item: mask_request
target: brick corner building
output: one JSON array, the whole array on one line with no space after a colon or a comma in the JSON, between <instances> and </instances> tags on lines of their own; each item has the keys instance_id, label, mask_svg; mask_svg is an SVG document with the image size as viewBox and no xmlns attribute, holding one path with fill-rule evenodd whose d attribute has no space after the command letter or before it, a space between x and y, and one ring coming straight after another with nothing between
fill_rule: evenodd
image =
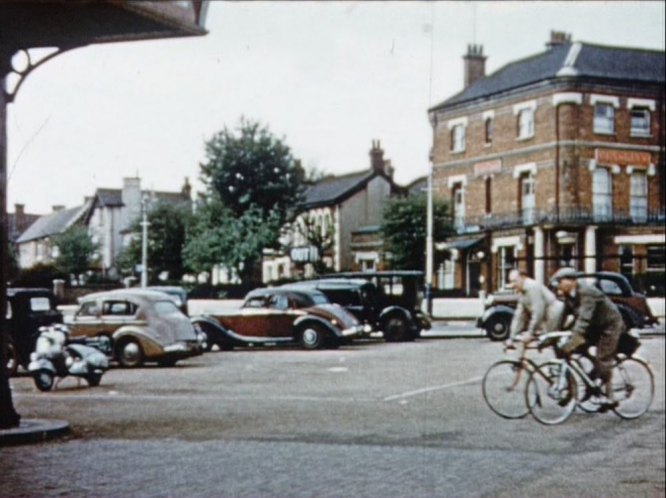
<instances>
[{"instance_id":1,"label":"brick corner building","mask_svg":"<svg viewBox=\"0 0 666 498\"><path fill-rule=\"evenodd\" d=\"M569 35L553 31L545 52L510 63L486 77L483 47L470 45L464 59L464 90L428 110L433 130L433 174L435 195L451 201L457 236L436 243L439 270L437 280L440 288L458 289L469 295L503 288L511 268L525 269L543 283L559 266L570 265L587 272L603 270L623 272L641 289L663 293L664 263L664 98L665 68L663 51L615 47L572 41Z\"/></svg>"}]
</instances>

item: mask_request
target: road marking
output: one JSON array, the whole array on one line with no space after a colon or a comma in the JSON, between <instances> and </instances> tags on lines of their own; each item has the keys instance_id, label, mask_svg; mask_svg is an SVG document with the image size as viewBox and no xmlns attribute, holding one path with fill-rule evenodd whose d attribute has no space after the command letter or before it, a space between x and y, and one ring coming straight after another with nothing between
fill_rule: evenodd
<instances>
[{"instance_id":1,"label":"road marking","mask_svg":"<svg viewBox=\"0 0 666 498\"><path fill-rule=\"evenodd\" d=\"M473 384L479 382L484 377L480 376L466 380L454 383L426 387L415 390L389 396L385 397L383 401L389 402L393 401L423 394L431 392L464 385Z\"/></svg>"}]
</instances>

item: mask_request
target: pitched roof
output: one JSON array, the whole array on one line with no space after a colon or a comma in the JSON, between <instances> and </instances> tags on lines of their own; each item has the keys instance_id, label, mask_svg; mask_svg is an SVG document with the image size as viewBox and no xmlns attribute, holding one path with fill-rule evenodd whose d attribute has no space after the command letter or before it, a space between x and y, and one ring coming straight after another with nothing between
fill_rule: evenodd
<instances>
[{"instance_id":1,"label":"pitched roof","mask_svg":"<svg viewBox=\"0 0 666 498\"><path fill-rule=\"evenodd\" d=\"M491 74L478 80L462 91L432 108L434 110L515 89L546 80L560 78L599 79L640 82L644 83L663 84L665 80L664 51L606 46L577 42L558 45L542 53L510 63Z\"/></svg>"},{"instance_id":2,"label":"pitched roof","mask_svg":"<svg viewBox=\"0 0 666 498\"><path fill-rule=\"evenodd\" d=\"M89 206L85 205L73 208L60 210L40 217L24 232L18 238L17 243L23 243L55 235L62 233L79 220L87 210Z\"/></svg>"},{"instance_id":3,"label":"pitched roof","mask_svg":"<svg viewBox=\"0 0 666 498\"><path fill-rule=\"evenodd\" d=\"M305 199L303 203L303 207L310 208L327 205L337 204L349 196L361 189L373 178L379 174L371 170L362 170L364 171L347 174L342 176L328 177L308 187L305 192Z\"/></svg>"},{"instance_id":4,"label":"pitched roof","mask_svg":"<svg viewBox=\"0 0 666 498\"><path fill-rule=\"evenodd\" d=\"M99 201L99 205L103 207L120 207L124 206L122 199L122 189L116 189L98 188L96 191L95 196ZM167 192L148 190L141 191L141 193L159 201L170 203L178 203L188 201L189 199L187 195L181 192Z\"/></svg>"}]
</instances>

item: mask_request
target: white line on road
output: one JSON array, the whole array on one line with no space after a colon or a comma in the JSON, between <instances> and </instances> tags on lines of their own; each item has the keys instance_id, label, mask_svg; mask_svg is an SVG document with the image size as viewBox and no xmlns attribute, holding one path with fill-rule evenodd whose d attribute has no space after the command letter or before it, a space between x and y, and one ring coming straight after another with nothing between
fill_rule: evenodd
<instances>
[{"instance_id":1,"label":"white line on road","mask_svg":"<svg viewBox=\"0 0 666 498\"><path fill-rule=\"evenodd\" d=\"M479 376L467 380L454 383L426 387L415 390L389 396L385 397L384 401L388 402L396 400L419 395L431 392L459 386L471 384L479 382L483 377Z\"/></svg>"}]
</instances>

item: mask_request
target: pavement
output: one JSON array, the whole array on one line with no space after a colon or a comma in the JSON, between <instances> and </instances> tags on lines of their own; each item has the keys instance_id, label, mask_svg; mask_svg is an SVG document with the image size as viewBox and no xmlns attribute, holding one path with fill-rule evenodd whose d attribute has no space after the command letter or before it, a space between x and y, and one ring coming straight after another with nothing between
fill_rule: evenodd
<instances>
[{"instance_id":1,"label":"pavement","mask_svg":"<svg viewBox=\"0 0 666 498\"><path fill-rule=\"evenodd\" d=\"M0 447L13 445L24 444L37 443L52 439L69 434L70 430L70 426L68 422L62 420L42 419L22 419L19 427L8 429L0 429Z\"/></svg>"}]
</instances>

